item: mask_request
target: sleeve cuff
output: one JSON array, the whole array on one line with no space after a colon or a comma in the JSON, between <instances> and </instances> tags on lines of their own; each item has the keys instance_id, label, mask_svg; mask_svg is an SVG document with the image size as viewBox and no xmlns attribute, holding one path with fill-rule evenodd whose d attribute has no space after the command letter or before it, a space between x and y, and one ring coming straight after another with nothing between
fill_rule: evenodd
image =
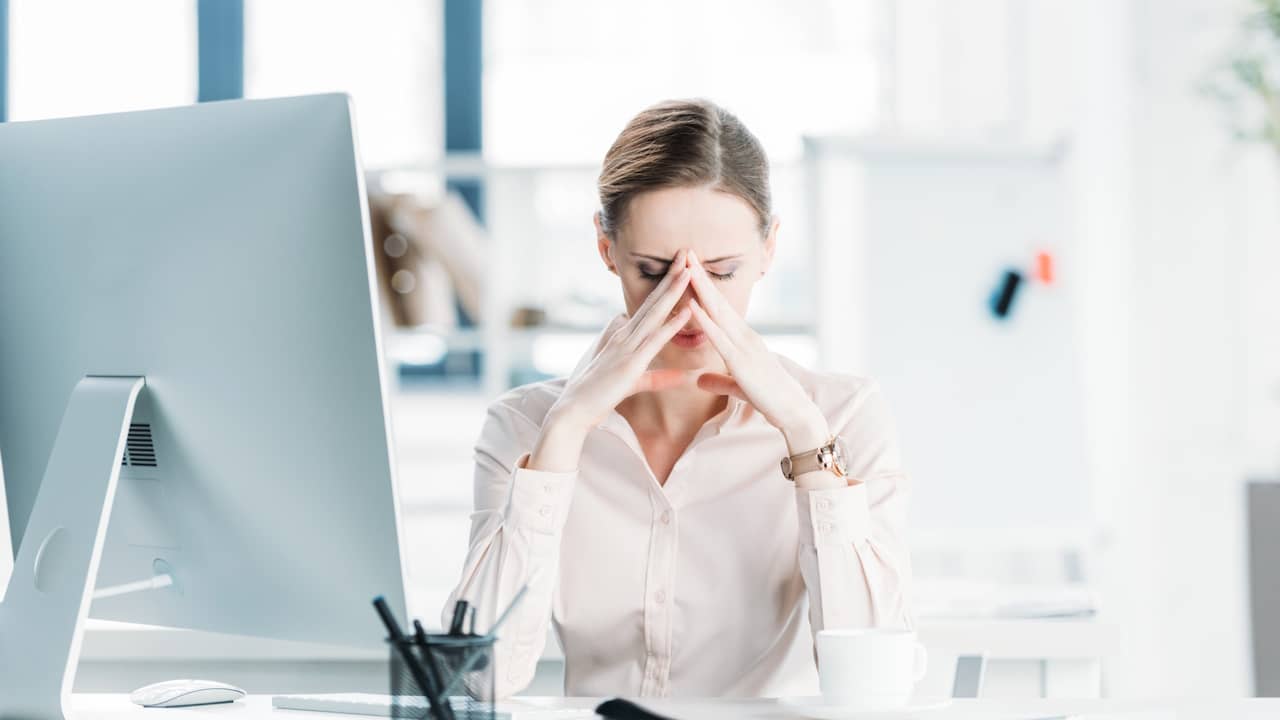
<instances>
[{"instance_id":1,"label":"sleeve cuff","mask_svg":"<svg viewBox=\"0 0 1280 720\"><path fill-rule=\"evenodd\" d=\"M796 489L797 505L802 544L818 546L857 544L865 540L870 532L870 517L865 482L854 485L828 489Z\"/></svg>"},{"instance_id":2,"label":"sleeve cuff","mask_svg":"<svg viewBox=\"0 0 1280 720\"><path fill-rule=\"evenodd\" d=\"M567 517L577 472L551 472L527 469L526 464L531 454L527 453L519 458L512 473L511 492L504 513L505 523L546 534L557 534L562 530Z\"/></svg>"}]
</instances>

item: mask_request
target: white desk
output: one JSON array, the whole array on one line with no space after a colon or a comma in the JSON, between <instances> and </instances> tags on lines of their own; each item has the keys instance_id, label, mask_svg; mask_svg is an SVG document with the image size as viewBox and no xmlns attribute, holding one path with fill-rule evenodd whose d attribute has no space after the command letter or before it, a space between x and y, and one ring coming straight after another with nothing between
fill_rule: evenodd
<instances>
[{"instance_id":1,"label":"white desk","mask_svg":"<svg viewBox=\"0 0 1280 720\"><path fill-rule=\"evenodd\" d=\"M995 700L991 699L957 700L947 709L918 716L925 719L950 720L1036 720L1063 715L1150 720L1162 718L1229 720L1271 720L1280 716L1280 698L1182 702L1095 700ZM189 708L153 709L141 708L130 703L125 694L81 694L74 697L74 717L95 719L132 718L187 720L327 720L369 718L362 716L280 710L272 710L269 696L252 696L236 703ZM644 700L643 705L681 720L728 720L733 719L792 720L798 716L787 714L769 699L755 700ZM564 698L559 700L566 707L593 708L598 698Z\"/></svg>"},{"instance_id":2,"label":"white desk","mask_svg":"<svg viewBox=\"0 0 1280 720\"><path fill-rule=\"evenodd\" d=\"M308 662L342 666L364 678L380 678L387 658L382 652L164 628L144 628L90 619L82 650L82 674L86 690L103 690L142 685L172 676L173 672L156 675L156 663L178 663L177 673L239 679L248 690L317 691L332 679L311 678L298 664ZM1110 652L1116 629L1094 618L1077 620L922 620L919 635L930 651L930 671L918 689L926 695L950 694L956 654L984 653L989 661L983 688L1000 697L1092 698L1101 695L1101 662ZM560 691L559 668L548 664L547 681L533 686L530 693L546 694ZM541 660L557 664L564 659L552 635ZM353 677L345 686L353 690L381 691L382 683L355 685ZM264 676L256 685L249 685L245 675Z\"/></svg>"}]
</instances>

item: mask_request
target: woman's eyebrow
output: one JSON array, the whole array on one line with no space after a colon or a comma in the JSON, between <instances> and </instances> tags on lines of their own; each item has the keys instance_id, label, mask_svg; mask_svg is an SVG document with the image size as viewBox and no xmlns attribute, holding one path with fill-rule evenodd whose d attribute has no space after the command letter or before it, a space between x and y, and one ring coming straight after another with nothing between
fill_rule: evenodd
<instances>
[{"instance_id":1,"label":"woman's eyebrow","mask_svg":"<svg viewBox=\"0 0 1280 720\"><path fill-rule=\"evenodd\" d=\"M665 264L670 264L674 258L662 258L657 256L647 255L631 252L632 256L653 260ZM740 258L743 254L734 254L736 255L725 256L717 258L702 260L703 264L713 264L729 260Z\"/></svg>"}]
</instances>

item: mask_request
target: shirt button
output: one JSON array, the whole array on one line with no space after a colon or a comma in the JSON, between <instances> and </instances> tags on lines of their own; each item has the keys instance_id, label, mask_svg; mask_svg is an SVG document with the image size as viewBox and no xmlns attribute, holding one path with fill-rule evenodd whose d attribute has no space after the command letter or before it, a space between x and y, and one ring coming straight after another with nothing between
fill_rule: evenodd
<instances>
[{"instance_id":1,"label":"shirt button","mask_svg":"<svg viewBox=\"0 0 1280 720\"><path fill-rule=\"evenodd\" d=\"M820 529L823 534L831 534L833 530L833 527L831 523L824 522L820 525Z\"/></svg>"},{"instance_id":2,"label":"shirt button","mask_svg":"<svg viewBox=\"0 0 1280 720\"><path fill-rule=\"evenodd\" d=\"M820 510L829 510L831 506L830 500L824 498L820 499L817 505Z\"/></svg>"},{"instance_id":3,"label":"shirt button","mask_svg":"<svg viewBox=\"0 0 1280 720\"><path fill-rule=\"evenodd\" d=\"M671 515L670 510L665 510L662 514L660 519L663 524L669 524L671 520Z\"/></svg>"},{"instance_id":4,"label":"shirt button","mask_svg":"<svg viewBox=\"0 0 1280 720\"><path fill-rule=\"evenodd\" d=\"M665 592L662 590L658 590L653 597L655 601L660 604L665 602L666 598Z\"/></svg>"},{"instance_id":5,"label":"shirt button","mask_svg":"<svg viewBox=\"0 0 1280 720\"><path fill-rule=\"evenodd\" d=\"M551 493L553 488L550 484L545 484L542 486L545 493Z\"/></svg>"},{"instance_id":6,"label":"shirt button","mask_svg":"<svg viewBox=\"0 0 1280 720\"><path fill-rule=\"evenodd\" d=\"M539 514L544 517L549 517L552 512L552 507L544 505L539 509Z\"/></svg>"}]
</instances>

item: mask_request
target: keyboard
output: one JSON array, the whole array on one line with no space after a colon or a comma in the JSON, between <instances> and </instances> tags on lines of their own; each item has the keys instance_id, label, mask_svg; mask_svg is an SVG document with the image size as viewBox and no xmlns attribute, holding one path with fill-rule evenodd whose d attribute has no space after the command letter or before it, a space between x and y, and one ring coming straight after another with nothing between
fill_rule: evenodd
<instances>
[{"instance_id":1,"label":"keyboard","mask_svg":"<svg viewBox=\"0 0 1280 720\"><path fill-rule=\"evenodd\" d=\"M279 695L272 698L273 708L280 709L340 713L387 717L392 717L394 709L402 717L411 717L432 720L426 698L418 696L401 696L393 704L393 695L361 693L327 693L303 695ZM562 720L596 718L594 711L586 708L567 709L548 706L546 701L516 699L498 701L494 705L494 720ZM472 715L467 711L477 703L464 695L450 698L457 720L466 720ZM488 718L487 710L482 716Z\"/></svg>"}]
</instances>

